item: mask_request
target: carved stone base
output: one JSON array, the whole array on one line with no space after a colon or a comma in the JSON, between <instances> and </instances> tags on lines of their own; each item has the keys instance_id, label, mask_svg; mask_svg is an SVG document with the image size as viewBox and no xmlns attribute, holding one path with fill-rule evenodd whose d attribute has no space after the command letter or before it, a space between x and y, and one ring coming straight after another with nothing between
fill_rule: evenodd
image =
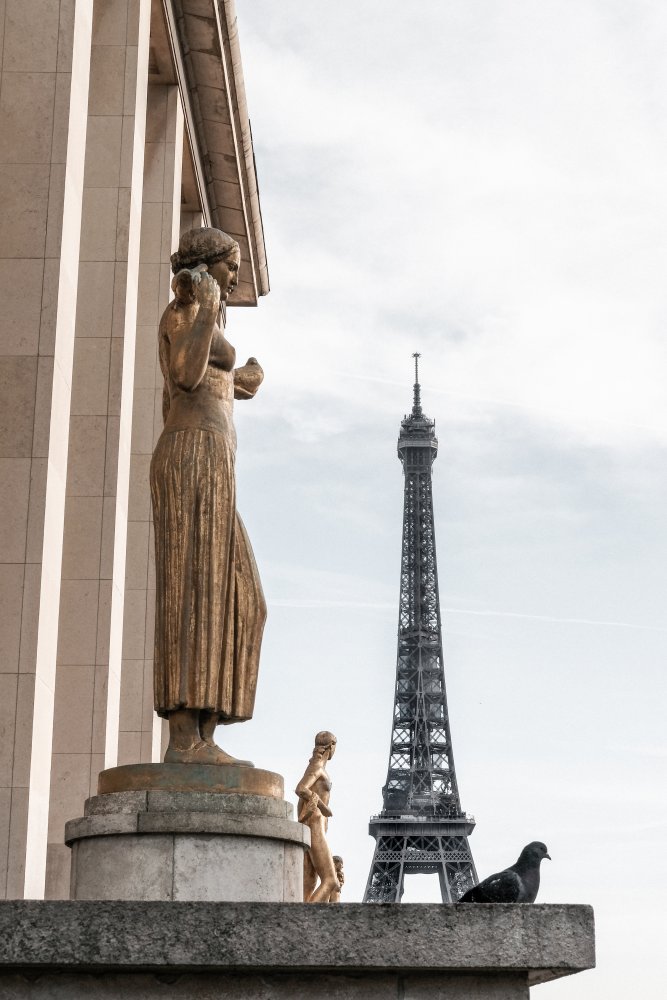
<instances>
[{"instance_id":1,"label":"carved stone base","mask_svg":"<svg viewBox=\"0 0 667 1000\"><path fill-rule=\"evenodd\" d=\"M172 791L158 790L109 792L87 799L84 817L66 823L65 841L72 850L71 900L175 900L273 902L301 902L303 897L303 854L310 845L308 828L292 820L292 806L273 794L258 795L250 792ZM228 770L208 765L152 765L172 774L176 768L187 772ZM249 773L270 775L251 768L238 768Z\"/></svg>"}]
</instances>

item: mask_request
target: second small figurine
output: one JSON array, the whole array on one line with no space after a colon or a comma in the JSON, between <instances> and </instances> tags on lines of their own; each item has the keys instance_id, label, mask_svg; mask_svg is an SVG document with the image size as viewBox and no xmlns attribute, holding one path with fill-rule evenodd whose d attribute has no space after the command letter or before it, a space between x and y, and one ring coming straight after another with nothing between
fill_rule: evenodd
<instances>
[{"instance_id":1,"label":"second small figurine","mask_svg":"<svg viewBox=\"0 0 667 1000\"><path fill-rule=\"evenodd\" d=\"M331 894L329 902L336 903L340 902L341 893L344 882L343 858L338 855L334 855L333 858L334 865L338 881L338 888Z\"/></svg>"}]
</instances>

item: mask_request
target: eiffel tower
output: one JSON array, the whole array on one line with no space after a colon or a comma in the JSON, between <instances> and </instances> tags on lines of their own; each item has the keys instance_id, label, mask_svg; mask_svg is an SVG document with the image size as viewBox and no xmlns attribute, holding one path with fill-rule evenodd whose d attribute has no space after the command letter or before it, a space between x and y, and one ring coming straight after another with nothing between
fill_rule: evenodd
<instances>
[{"instance_id":1,"label":"eiffel tower","mask_svg":"<svg viewBox=\"0 0 667 1000\"><path fill-rule=\"evenodd\" d=\"M369 833L377 842L364 896L367 903L389 903L402 901L405 874L438 873L443 903L455 902L477 879L468 839L475 826L474 819L462 812L455 771L445 687L432 497L432 467L438 448L434 422L422 413L418 364L419 354L414 354L415 368L413 411L402 420L397 452L403 467L405 482L397 662L394 713L387 781L383 789L383 812L370 818Z\"/></svg>"}]
</instances>

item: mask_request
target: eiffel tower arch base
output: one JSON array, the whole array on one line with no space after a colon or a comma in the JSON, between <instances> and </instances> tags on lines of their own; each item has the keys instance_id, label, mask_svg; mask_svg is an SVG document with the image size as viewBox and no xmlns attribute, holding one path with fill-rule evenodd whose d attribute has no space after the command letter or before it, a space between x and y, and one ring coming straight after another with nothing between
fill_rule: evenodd
<instances>
[{"instance_id":1,"label":"eiffel tower arch base","mask_svg":"<svg viewBox=\"0 0 667 1000\"><path fill-rule=\"evenodd\" d=\"M384 817L372 817L368 831L377 840L364 898L366 903L400 903L403 895L405 876L419 874L438 874L442 903L454 903L477 880L467 837L473 826L472 821L444 822L440 819L430 822L407 817L402 821L392 821Z\"/></svg>"}]
</instances>

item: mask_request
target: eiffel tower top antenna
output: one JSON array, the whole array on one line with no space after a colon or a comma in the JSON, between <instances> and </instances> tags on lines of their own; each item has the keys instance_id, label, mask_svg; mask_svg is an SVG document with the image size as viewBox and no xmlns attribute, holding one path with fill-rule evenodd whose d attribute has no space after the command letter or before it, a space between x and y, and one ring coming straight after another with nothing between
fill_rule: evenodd
<instances>
[{"instance_id":1,"label":"eiffel tower top antenna","mask_svg":"<svg viewBox=\"0 0 667 1000\"><path fill-rule=\"evenodd\" d=\"M419 360L421 354L416 352L411 355L414 359L415 375L415 380L413 390L413 406L412 413L413 417L418 418L422 417L421 400L421 389L419 381Z\"/></svg>"}]
</instances>

